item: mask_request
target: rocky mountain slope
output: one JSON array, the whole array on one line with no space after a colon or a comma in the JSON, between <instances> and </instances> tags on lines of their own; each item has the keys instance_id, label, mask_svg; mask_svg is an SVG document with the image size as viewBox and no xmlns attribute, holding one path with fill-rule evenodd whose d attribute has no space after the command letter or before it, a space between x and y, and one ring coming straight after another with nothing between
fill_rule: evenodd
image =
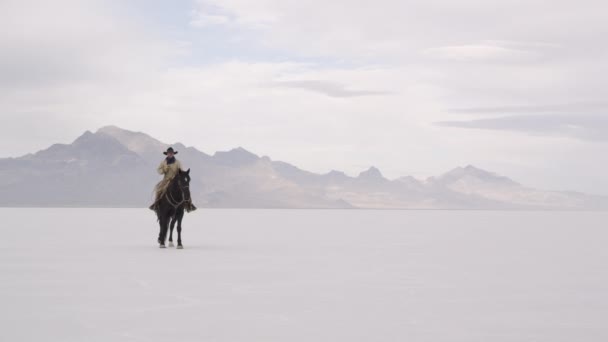
<instances>
[{"instance_id":1,"label":"rocky mountain slope","mask_svg":"<svg viewBox=\"0 0 608 342\"><path fill-rule=\"evenodd\" d=\"M608 199L601 197L569 192L544 191L525 187L508 178L470 166L456 168L440 176L422 180L407 176L391 180L384 177L378 168L371 167L353 178L336 169L322 175L307 171L285 162L272 160L266 156L261 157L240 147L227 151L219 151L211 155L179 143L170 145L179 151L179 157L185 167L192 169L192 190L195 202L201 207L276 208L395 208L442 209L608 209ZM144 207L151 201L153 187L160 177L156 172L156 167L163 157L161 153L169 145L140 132L134 132L107 125L94 133L87 131L70 144L55 144L44 150L16 158L0 159L0 206L114 206Z\"/></svg>"}]
</instances>

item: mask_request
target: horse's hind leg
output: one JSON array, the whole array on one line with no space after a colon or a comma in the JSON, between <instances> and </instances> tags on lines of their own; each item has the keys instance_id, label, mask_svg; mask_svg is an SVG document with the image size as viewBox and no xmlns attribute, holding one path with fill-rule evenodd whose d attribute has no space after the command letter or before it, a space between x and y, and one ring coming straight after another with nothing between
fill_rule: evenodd
<instances>
[{"instance_id":1,"label":"horse's hind leg","mask_svg":"<svg viewBox=\"0 0 608 342\"><path fill-rule=\"evenodd\" d=\"M171 221L169 231L169 240L168 238L169 243L168 246L170 247L174 247L172 236L176 221L176 216L171 217Z\"/></svg>"},{"instance_id":2,"label":"horse's hind leg","mask_svg":"<svg viewBox=\"0 0 608 342\"><path fill-rule=\"evenodd\" d=\"M160 244L162 244L163 239L162 238L162 230L163 224L161 219L160 216L158 220L159 224L159 233L157 241Z\"/></svg>"},{"instance_id":3,"label":"horse's hind leg","mask_svg":"<svg viewBox=\"0 0 608 342\"><path fill-rule=\"evenodd\" d=\"M177 222L177 229L178 239L177 244L178 242L177 248L179 249L183 249L183 247L181 237L182 225L182 221L184 214L184 210L182 209L176 214Z\"/></svg>"}]
</instances>

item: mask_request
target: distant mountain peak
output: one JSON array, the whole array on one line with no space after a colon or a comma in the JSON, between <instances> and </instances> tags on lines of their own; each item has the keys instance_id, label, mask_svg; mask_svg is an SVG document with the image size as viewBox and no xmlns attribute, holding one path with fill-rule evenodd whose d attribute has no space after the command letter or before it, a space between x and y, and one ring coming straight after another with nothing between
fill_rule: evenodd
<instances>
[{"instance_id":1,"label":"distant mountain peak","mask_svg":"<svg viewBox=\"0 0 608 342\"><path fill-rule=\"evenodd\" d=\"M91 132L91 131L87 130L73 141L72 146L77 147L89 145L104 145L102 144L120 145L120 143L112 137Z\"/></svg>"},{"instance_id":2,"label":"distant mountain peak","mask_svg":"<svg viewBox=\"0 0 608 342\"><path fill-rule=\"evenodd\" d=\"M118 140L121 140L118 138L127 138L127 137L132 139L136 137L142 137L150 140L156 142L161 142L153 138L147 134L141 132L124 129L114 125L108 125L102 127L98 129L96 133L100 133L112 136Z\"/></svg>"},{"instance_id":3,"label":"distant mountain peak","mask_svg":"<svg viewBox=\"0 0 608 342\"><path fill-rule=\"evenodd\" d=\"M224 155L228 154L235 155L244 155L252 157L259 158L260 157L251 152L240 146L239 146L226 151L216 151L213 156L220 155Z\"/></svg>"},{"instance_id":4,"label":"distant mountain peak","mask_svg":"<svg viewBox=\"0 0 608 342\"><path fill-rule=\"evenodd\" d=\"M469 164L464 167L459 166L451 171L452 172L459 172L468 174L487 175L496 175L493 173L474 166L471 164Z\"/></svg>"},{"instance_id":5,"label":"distant mountain peak","mask_svg":"<svg viewBox=\"0 0 608 342\"><path fill-rule=\"evenodd\" d=\"M496 182L509 183L515 185L517 183L507 177L502 176L492 172L481 169L470 164L463 167L457 167L435 179L444 183L451 182L468 177L476 178L483 181L490 182Z\"/></svg>"},{"instance_id":6,"label":"distant mountain peak","mask_svg":"<svg viewBox=\"0 0 608 342\"><path fill-rule=\"evenodd\" d=\"M80 144L87 141L91 139L94 135L91 131L87 130L73 141L73 144Z\"/></svg>"},{"instance_id":7,"label":"distant mountain peak","mask_svg":"<svg viewBox=\"0 0 608 342\"><path fill-rule=\"evenodd\" d=\"M469 164L464 167L459 167L465 172L470 174L485 175L496 175L495 173L479 168L471 164Z\"/></svg>"},{"instance_id":8,"label":"distant mountain peak","mask_svg":"<svg viewBox=\"0 0 608 342\"><path fill-rule=\"evenodd\" d=\"M350 177L343 172L342 171L334 170L333 169L321 176L333 182L341 182L346 180L350 178Z\"/></svg>"},{"instance_id":9,"label":"distant mountain peak","mask_svg":"<svg viewBox=\"0 0 608 342\"><path fill-rule=\"evenodd\" d=\"M215 152L212 158L217 162L221 164L233 166L240 166L252 163L260 159L259 156L239 146L228 151L219 151Z\"/></svg>"},{"instance_id":10,"label":"distant mountain peak","mask_svg":"<svg viewBox=\"0 0 608 342\"><path fill-rule=\"evenodd\" d=\"M128 156L137 160L137 154L131 152L118 141L112 137L104 134L93 133L87 130L70 144L55 144L46 149L39 151L27 158L36 158L40 160L64 161L75 160L103 161L105 163L110 163L117 158L124 156Z\"/></svg>"},{"instance_id":11,"label":"distant mountain peak","mask_svg":"<svg viewBox=\"0 0 608 342\"><path fill-rule=\"evenodd\" d=\"M97 132L104 131L128 131L126 130L114 125L107 125L98 129Z\"/></svg>"},{"instance_id":12,"label":"distant mountain peak","mask_svg":"<svg viewBox=\"0 0 608 342\"><path fill-rule=\"evenodd\" d=\"M261 158L258 155L246 149L241 146L237 146L239 147L234 148L227 152L229 152L235 154L246 155L252 158L259 159L257 158Z\"/></svg>"},{"instance_id":13,"label":"distant mountain peak","mask_svg":"<svg viewBox=\"0 0 608 342\"><path fill-rule=\"evenodd\" d=\"M357 178L361 179L378 180L385 179L379 169L373 166L371 166L371 167L364 171L359 174Z\"/></svg>"},{"instance_id":14,"label":"distant mountain peak","mask_svg":"<svg viewBox=\"0 0 608 342\"><path fill-rule=\"evenodd\" d=\"M341 177L347 177L347 176L344 172L332 169L327 173L326 174L326 175L336 177L336 176Z\"/></svg>"},{"instance_id":15,"label":"distant mountain peak","mask_svg":"<svg viewBox=\"0 0 608 342\"><path fill-rule=\"evenodd\" d=\"M113 125L110 125L99 128L96 133L96 134L108 136L113 138L119 142L131 151L136 153L146 158L150 158L158 156L161 157L160 153L165 149L168 145L144 133L127 130Z\"/></svg>"}]
</instances>

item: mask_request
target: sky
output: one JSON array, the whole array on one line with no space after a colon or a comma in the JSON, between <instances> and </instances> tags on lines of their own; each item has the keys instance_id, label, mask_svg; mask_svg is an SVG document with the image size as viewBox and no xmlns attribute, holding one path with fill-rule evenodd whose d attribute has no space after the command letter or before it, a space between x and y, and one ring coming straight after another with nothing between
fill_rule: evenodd
<instances>
[{"instance_id":1,"label":"sky","mask_svg":"<svg viewBox=\"0 0 608 342\"><path fill-rule=\"evenodd\" d=\"M69 143L85 131L111 125L147 133L167 143L181 142L210 154L240 146L259 155L285 161L309 171L324 173L336 168L354 176L373 165L390 179L408 175L424 178L470 164L504 175L530 187L608 195L608 93L607 3L601 1L439 0L417 1L391 0L313 0L91 1L59 0L55 1L5 0L0 1L0 157L15 157L45 148L54 143Z\"/></svg>"}]
</instances>

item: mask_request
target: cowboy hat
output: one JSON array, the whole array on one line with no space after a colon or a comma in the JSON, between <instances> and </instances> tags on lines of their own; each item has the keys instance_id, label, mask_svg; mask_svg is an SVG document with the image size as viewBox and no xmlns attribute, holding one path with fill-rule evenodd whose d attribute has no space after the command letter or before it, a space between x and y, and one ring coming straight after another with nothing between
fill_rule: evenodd
<instances>
[{"instance_id":1,"label":"cowboy hat","mask_svg":"<svg viewBox=\"0 0 608 342\"><path fill-rule=\"evenodd\" d=\"M178 154L178 151L174 151L172 147L169 147L166 152L163 152L164 155L166 155L170 152L174 154Z\"/></svg>"}]
</instances>

